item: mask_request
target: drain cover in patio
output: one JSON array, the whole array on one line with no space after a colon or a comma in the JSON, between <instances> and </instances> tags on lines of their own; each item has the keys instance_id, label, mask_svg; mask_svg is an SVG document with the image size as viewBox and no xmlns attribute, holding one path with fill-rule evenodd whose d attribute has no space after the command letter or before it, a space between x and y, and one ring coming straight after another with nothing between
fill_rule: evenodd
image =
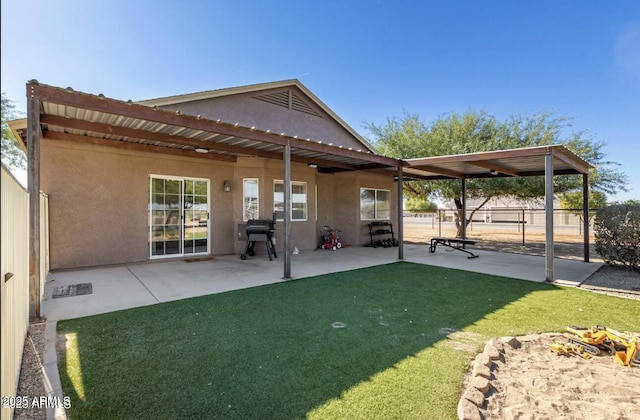
<instances>
[{"instance_id":1,"label":"drain cover in patio","mask_svg":"<svg viewBox=\"0 0 640 420\"><path fill-rule=\"evenodd\" d=\"M92 294L92 283L81 283L79 284L63 286L58 286L54 288L53 293L53 299L58 298L76 296L83 295Z\"/></svg>"}]
</instances>

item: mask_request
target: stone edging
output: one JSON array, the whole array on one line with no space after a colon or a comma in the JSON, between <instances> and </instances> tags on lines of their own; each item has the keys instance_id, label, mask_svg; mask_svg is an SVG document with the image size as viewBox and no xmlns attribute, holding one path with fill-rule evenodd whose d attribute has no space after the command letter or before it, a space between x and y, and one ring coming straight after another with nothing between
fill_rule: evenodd
<instances>
[{"instance_id":1,"label":"stone edging","mask_svg":"<svg viewBox=\"0 0 640 420\"><path fill-rule=\"evenodd\" d=\"M486 344L483 352L477 355L472 364L472 369L466 388L460 398L457 409L457 415L460 420L482 420L483 418L480 409L484 406L486 398L491 388L492 371L495 367L495 361L505 361L505 348L519 349L523 342L538 340L541 337L556 338L562 334L556 333L544 333L544 334L513 337L492 338Z\"/></svg>"}]
</instances>

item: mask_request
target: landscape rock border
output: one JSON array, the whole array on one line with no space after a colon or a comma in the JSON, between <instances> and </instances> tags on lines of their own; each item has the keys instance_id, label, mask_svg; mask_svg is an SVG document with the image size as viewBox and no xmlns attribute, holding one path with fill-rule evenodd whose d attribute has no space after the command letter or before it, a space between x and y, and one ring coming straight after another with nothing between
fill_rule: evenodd
<instances>
[{"instance_id":1,"label":"landscape rock border","mask_svg":"<svg viewBox=\"0 0 640 420\"><path fill-rule=\"evenodd\" d=\"M496 366L496 361L505 362L505 347L509 346L512 350L521 348L523 342L538 340L541 336L553 339L563 336L561 333L543 333L541 334L513 337L491 338L485 345L483 352L477 355L473 361L471 367L471 373L463 386L463 390L457 406L457 415L460 420L480 420L484 419L481 410L485 405L486 400L491 391L491 386L492 372Z\"/></svg>"}]
</instances>

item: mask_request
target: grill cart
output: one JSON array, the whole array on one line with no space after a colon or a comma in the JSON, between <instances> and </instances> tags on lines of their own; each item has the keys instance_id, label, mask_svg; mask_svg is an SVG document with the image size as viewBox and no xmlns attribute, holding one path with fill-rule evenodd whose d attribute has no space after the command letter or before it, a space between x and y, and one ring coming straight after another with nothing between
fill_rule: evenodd
<instances>
[{"instance_id":1,"label":"grill cart","mask_svg":"<svg viewBox=\"0 0 640 420\"><path fill-rule=\"evenodd\" d=\"M266 247L268 257L271 262L274 257L277 258L277 254L275 248L273 235L275 231L276 216L274 212L272 220L264 219L252 219L247 221L246 226L246 233L247 241L245 249L240 255L241 260L246 260L248 256L255 256L254 247L256 242L264 242Z\"/></svg>"}]
</instances>

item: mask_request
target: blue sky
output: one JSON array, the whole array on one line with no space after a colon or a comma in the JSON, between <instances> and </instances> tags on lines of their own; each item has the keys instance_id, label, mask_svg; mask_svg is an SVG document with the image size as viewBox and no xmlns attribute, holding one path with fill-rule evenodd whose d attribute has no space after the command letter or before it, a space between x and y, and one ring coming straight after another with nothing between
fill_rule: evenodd
<instances>
[{"instance_id":1,"label":"blue sky","mask_svg":"<svg viewBox=\"0 0 640 420\"><path fill-rule=\"evenodd\" d=\"M609 199L640 199L640 47L640 1L482 0L475 1L331 0L213 1L81 0L4 0L1 4L1 88L21 111L26 111L25 84L29 79L124 100L136 100L293 78L297 78L350 125L366 137L365 123L383 124L388 117L401 117L406 112L419 114L426 123L451 112L484 111L503 120L510 115L546 111L574 117L572 130L588 130L596 140L604 141L607 158L618 163L629 178L630 191Z\"/></svg>"}]
</instances>

